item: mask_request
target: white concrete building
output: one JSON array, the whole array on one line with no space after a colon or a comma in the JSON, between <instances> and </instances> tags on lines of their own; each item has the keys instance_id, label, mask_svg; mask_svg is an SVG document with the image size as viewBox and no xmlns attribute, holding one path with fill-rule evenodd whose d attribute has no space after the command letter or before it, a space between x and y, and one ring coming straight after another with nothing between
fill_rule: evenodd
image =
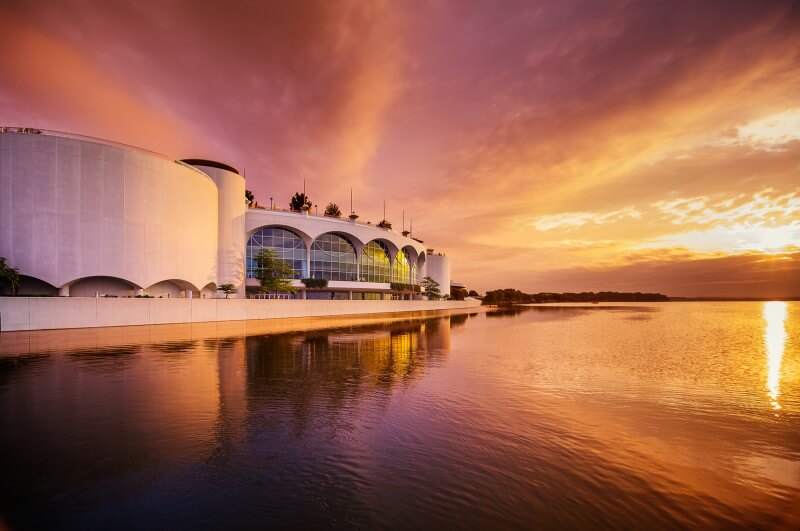
<instances>
[{"instance_id":1,"label":"white concrete building","mask_svg":"<svg viewBox=\"0 0 800 531\"><path fill-rule=\"evenodd\" d=\"M302 278L327 278L328 288L301 292L301 297L338 299L411 298L414 294L391 289L390 283L417 285L427 273L439 282L442 294L449 295L450 263L447 257L427 252L422 242L388 229L351 220L297 212L248 208L244 196L245 182L236 169L220 162L197 159L178 160L131 146L69 134L32 129L0 128L0 255L23 275L19 293L68 296L149 295L160 297L215 297L221 284L235 284L241 297L258 286L253 269L253 258L263 246L273 249L294 268L294 284L303 289Z\"/></svg>"}]
</instances>

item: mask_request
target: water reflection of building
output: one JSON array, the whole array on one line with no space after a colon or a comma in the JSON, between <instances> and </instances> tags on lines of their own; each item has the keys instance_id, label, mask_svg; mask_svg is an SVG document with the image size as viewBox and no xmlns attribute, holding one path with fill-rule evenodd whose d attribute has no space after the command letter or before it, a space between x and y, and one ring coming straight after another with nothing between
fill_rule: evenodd
<instances>
[{"instance_id":1,"label":"water reflection of building","mask_svg":"<svg viewBox=\"0 0 800 531\"><path fill-rule=\"evenodd\" d=\"M213 471L218 462L241 459L240 450L260 444L253 438L269 437L262 449L315 427L325 430L354 429L366 406L380 416L396 390L412 384L432 367L442 363L448 355L451 320L447 318L428 318L325 331L244 337L187 339L183 336L155 342L125 339L95 347L85 345L58 353L30 354L19 358L2 358L0 365L0 418L3 426L14 426L15 432L0 429L0 444L7 457L0 461L19 496L5 500L26 512L51 501L33 494L47 478L80 477L89 482L127 482L143 470L158 467L201 467Z\"/></svg>"},{"instance_id":2,"label":"water reflection of building","mask_svg":"<svg viewBox=\"0 0 800 531\"><path fill-rule=\"evenodd\" d=\"M290 408L299 423L298 427L318 414L334 416L354 406L363 394L377 392L387 403L395 386L409 383L424 374L427 368L441 363L449 350L450 327L448 318L444 317L338 330L258 336L246 338L246 393L250 408L260 409L268 404L281 404Z\"/></svg>"},{"instance_id":3,"label":"water reflection of building","mask_svg":"<svg viewBox=\"0 0 800 531\"><path fill-rule=\"evenodd\" d=\"M219 408L215 432L218 438L217 445L217 451L225 450L228 446L240 443L245 433L244 427L246 416L247 406L246 388L244 384L246 378L245 337L236 337L234 338L209 340L205 343L217 353Z\"/></svg>"}]
</instances>

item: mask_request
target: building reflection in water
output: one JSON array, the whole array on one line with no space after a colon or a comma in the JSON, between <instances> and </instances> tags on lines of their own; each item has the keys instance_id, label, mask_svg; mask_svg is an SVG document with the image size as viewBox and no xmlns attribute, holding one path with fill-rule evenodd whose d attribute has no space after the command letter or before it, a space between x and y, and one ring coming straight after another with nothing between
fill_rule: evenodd
<instances>
[{"instance_id":1,"label":"building reflection in water","mask_svg":"<svg viewBox=\"0 0 800 531\"><path fill-rule=\"evenodd\" d=\"M115 478L123 492L134 493L142 475L168 489L192 476L212 477L231 467L242 467L241 475L281 455L283 466L274 467L275 483L290 480L278 474L296 472L291 463L304 462L312 469L322 468L334 434L359 431L358 418L388 409L394 391L409 385L432 367L443 364L450 347L451 319L447 316L341 327L336 329L248 336L239 333L228 337L186 337L183 332L157 340L119 336L99 344L88 333L86 343L56 352L28 352L26 356L0 357L0 425L15 426L15 432L0 433L0 448L15 459L3 462L8 477L15 477L16 494L0 504L0 514L11 507L24 520L55 527L56 520L40 519L38 509L46 500L31 494L50 477L80 477L96 487L82 490L78 498L82 504L101 495L103 482ZM275 498L275 505L291 506L288 500ZM234 494L240 485L227 485ZM307 442L297 446L297 437ZM302 452L302 461L292 461Z\"/></svg>"},{"instance_id":2,"label":"building reflection in water","mask_svg":"<svg viewBox=\"0 0 800 531\"><path fill-rule=\"evenodd\" d=\"M398 322L376 326L365 326L334 330L255 336L246 338L246 379L240 380L246 387L245 394L250 414L278 416L284 421L293 419L295 434L302 433L314 420L339 418L346 425L347 413L358 406L360 396L369 395L373 404L388 404L393 388L408 384L425 373L426 369L441 364L450 348L450 317ZM224 375L220 372L220 385L222 389Z\"/></svg>"},{"instance_id":3,"label":"building reflection in water","mask_svg":"<svg viewBox=\"0 0 800 531\"><path fill-rule=\"evenodd\" d=\"M763 311L764 319L766 324L764 332L768 371L766 385L773 410L781 409L778 399L780 392L780 373L787 335L785 324L787 313L787 302L773 301L764 303Z\"/></svg>"}]
</instances>

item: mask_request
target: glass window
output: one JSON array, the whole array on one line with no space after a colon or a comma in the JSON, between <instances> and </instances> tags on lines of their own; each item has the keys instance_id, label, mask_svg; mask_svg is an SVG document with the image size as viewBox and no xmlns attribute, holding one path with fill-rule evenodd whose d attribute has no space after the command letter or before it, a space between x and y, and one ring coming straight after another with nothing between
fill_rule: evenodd
<instances>
[{"instance_id":1,"label":"glass window","mask_svg":"<svg viewBox=\"0 0 800 531\"><path fill-rule=\"evenodd\" d=\"M269 227L260 229L254 233L248 241L246 253L246 272L248 278L255 278L255 257L262 248L274 249L279 257L289 263L294 272L293 278L298 279L306 277L306 269L307 251L305 243L299 236L288 230L275 227Z\"/></svg>"},{"instance_id":2,"label":"glass window","mask_svg":"<svg viewBox=\"0 0 800 531\"><path fill-rule=\"evenodd\" d=\"M411 269L408 258L403 250L400 250L395 258L393 268L393 281L407 284L411 284Z\"/></svg>"},{"instance_id":3,"label":"glass window","mask_svg":"<svg viewBox=\"0 0 800 531\"><path fill-rule=\"evenodd\" d=\"M310 291L306 293L306 298L310 300L348 300L349 296L349 292L341 292L319 291Z\"/></svg>"},{"instance_id":4,"label":"glass window","mask_svg":"<svg viewBox=\"0 0 800 531\"><path fill-rule=\"evenodd\" d=\"M313 242L311 253L311 278L345 281L357 281L357 265L355 248L348 240L336 234L327 233L320 236Z\"/></svg>"},{"instance_id":5,"label":"glass window","mask_svg":"<svg viewBox=\"0 0 800 531\"><path fill-rule=\"evenodd\" d=\"M418 284L418 263L417 252L413 247L407 246L403 250L409 265L410 270L408 283L413 284Z\"/></svg>"},{"instance_id":6,"label":"glass window","mask_svg":"<svg viewBox=\"0 0 800 531\"><path fill-rule=\"evenodd\" d=\"M384 243L374 240L366 245L362 251L360 263L361 267L361 281L370 282L389 283L391 280L391 264L389 251Z\"/></svg>"},{"instance_id":7,"label":"glass window","mask_svg":"<svg viewBox=\"0 0 800 531\"><path fill-rule=\"evenodd\" d=\"M383 293L361 292L353 292L353 300L384 300L388 295L385 297Z\"/></svg>"}]
</instances>

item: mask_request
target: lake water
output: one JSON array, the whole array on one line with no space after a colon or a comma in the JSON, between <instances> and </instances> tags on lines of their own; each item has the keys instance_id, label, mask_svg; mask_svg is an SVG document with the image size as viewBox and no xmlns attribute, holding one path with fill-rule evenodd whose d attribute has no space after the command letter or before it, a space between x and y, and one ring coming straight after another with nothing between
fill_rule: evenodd
<instances>
[{"instance_id":1,"label":"lake water","mask_svg":"<svg viewBox=\"0 0 800 531\"><path fill-rule=\"evenodd\" d=\"M338 328L300 333L223 332L195 327L5 334L0 366L0 515L9 528L217 529L270 527L447 528L800 528L800 303L673 303L578 307L539 307L367 324L341 323Z\"/></svg>"}]
</instances>

